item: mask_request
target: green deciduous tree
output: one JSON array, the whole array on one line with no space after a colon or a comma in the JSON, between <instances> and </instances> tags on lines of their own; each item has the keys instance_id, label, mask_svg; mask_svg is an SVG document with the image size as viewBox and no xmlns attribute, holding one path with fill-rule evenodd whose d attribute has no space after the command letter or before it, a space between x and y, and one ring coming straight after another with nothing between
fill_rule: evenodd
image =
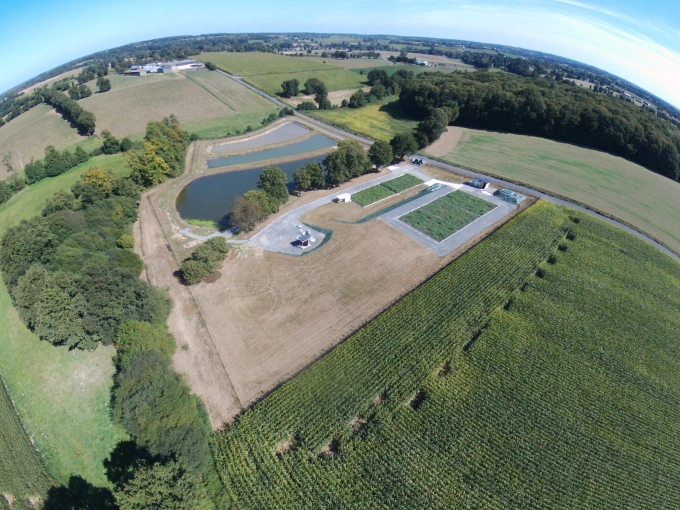
<instances>
[{"instance_id":1,"label":"green deciduous tree","mask_svg":"<svg viewBox=\"0 0 680 510\"><path fill-rule=\"evenodd\" d=\"M104 154L115 154L121 151L120 142L113 136L109 130L104 130L101 134L103 141L101 149Z\"/></svg>"},{"instance_id":2,"label":"green deciduous tree","mask_svg":"<svg viewBox=\"0 0 680 510\"><path fill-rule=\"evenodd\" d=\"M379 140L374 142L368 151L368 155L372 162L378 167L385 166L389 164L393 161L394 157L393 153L392 148L389 143Z\"/></svg>"},{"instance_id":3,"label":"green deciduous tree","mask_svg":"<svg viewBox=\"0 0 680 510\"><path fill-rule=\"evenodd\" d=\"M168 358L154 350L149 350L140 353L130 359L122 368L116 377L113 393L113 415L116 422L122 424L139 445L147 448L151 454L167 458L175 457L195 473L199 473L213 462L207 442L212 432L208 420L207 414L200 399L190 393L190 388L172 371Z\"/></svg>"},{"instance_id":4,"label":"green deciduous tree","mask_svg":"<svg viewBox=\"0 0 680 510\"><path fill-rule=\"evenodd\" d=\"M120 510L211 510L213 506L206 494L199 477L184 468L179 462L169 461L165 463L157 463L150 466L143 466L136 470L132 478L114 488L114 497Z\"/></svg>"},{"instance_id":5,"label":"green deciduous tree","mask_svg":"<svg viewBox=\"0 0 680 510\"><path fill-rule=\"evenodd\" d=\"M285 173L278 167L274 166L270 166L265 168L260 176L259 175L257 186L262 190L275 199L276 199L279 204L283 204L288 200L289 194L287 186L288 179Z\"/></svg>"},{"instance_id":6,"label":"green deciduous tree","mask_svg":"<svg viewBox=\"0 0 680 510\"><path fill-rule=\"evenodd\" d=\"M110 80L102 77L98 77L96 84L98 88L100 93L106 92L111 90L111 84Z\"/></svg>"},{"instance_id":7,"label":"green deciduous tree","mask_svg":"<svg viewBox=\"0 0 680 510\"><path fill-rule=\"evenodd\" d=\"M415 139L411 133L399 133L394 136L390 142L394 155L401 159L407 154L411 154L418 150L418 145Z\"/></svg>"},{"instance_id":8,"label":"green deciduous tree","mask_svg":"<svg viewBox=\"0 0 680 510\"><path fill-rule=\"evenodd\" d=\"M313 189L319 189L325 187L325 179L324 172L318 162L312 162L296 170L294 173L293 179L297 190L302 191Z\"/></svg>"},{"instance_id":9,"label":"green deciduous tree","mask_svg":"<svg viewBox=\"0 0 680 510\"><path fill-rule=\"evenodd\" d=\"M300 82L296 79L291 80L287 80L282 82L281 86L283 91L282 94L284 97L289 98L299 95L299 88Z\"/></svg>"},{"instance_id":10,"label":"green deciduous tree","mask_svg":"<svg viewBox=\"0 0 680 510\"><path fill-rule=\"evenodd\" d=\"M156 148L151 142L144 142L144 151L129 151L127 165L131 171L131 179L136 183L144 187L152 187L159 184L172 175L172 170L166 161L156 153Z\"/></svg>"},{"instance_id":11,"label":"green deciduous tree","mask_svg":"<svg viewBox=\"0 0 680 510\"><path fill-rule=\"evenodd\" d=\"M328 182L333 185L337 185L347 181L352 178L365 174L371 170L371 163L365 150L357 141L351 140L344 140L338 143L338 148L327 156L324 160L328 175Z\"/></svg>"},{"instance_id":12,"label":"green deciduous tree","mask_svg":"<svg viewBox=\"0 0 680 510\"><path fill-rule=\"evenodd\" d=\"M322 81L317 78L310 78L304 83L305 90L305 94L310 95L316 94L320 89L326 89L325 85Z\"/></svg>"},{"instance_id":13,"label":"green deciduous tree","mask_svg":"<svg viewBox=\"0 0 680 510\"><path fill-rule=\"evenodd\" d=\"M163 325L133 320L122 322L118 327L116 334L115 341L117 353L117 362L121 366L127 363L138 353L150 350L156 350L168 358L171 358L176 349L176 344L174 338Z\"/></svg>"}]
</instances>

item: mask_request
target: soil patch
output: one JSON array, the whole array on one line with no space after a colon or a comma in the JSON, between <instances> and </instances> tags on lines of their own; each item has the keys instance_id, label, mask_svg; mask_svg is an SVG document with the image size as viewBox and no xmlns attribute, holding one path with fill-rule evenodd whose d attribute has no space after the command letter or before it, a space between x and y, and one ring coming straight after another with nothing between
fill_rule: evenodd
<instances>
[{"instance_id":1,"label":"soil patch","mask_svg":"<svg viewBox=\"0 0 680 510\"><path fill-rule=\"evenodd\" d=\"M442 135L438 139L425 149L425 152L435 157L440 157L446 155L455 149L463 133L463 129L459 127L455 127L449 126Z\"/></svg>"},{"instance_id":2,"label":"soil patch","mask_svg":"<svg viewBox=\"0 0 680 510\"><path fill-rule=\"evenodd\" d=\"M211 284L209 283L214 283L219 280L222 276L222 274L219 270L209 274L204 280L206 283Z\"/></svg>"},{"instance_id":3,"label":"soil patch","mask_svg":"<svg viewBox=\"0 0 680 510\"><path fill-rule=\"evenodd\" d=\"M328 92L328 97L333 105L340 105L344 99L349 100L352 94L356 92L359 88L354 88L352 89L348 89ZM309 101L314 102L314 95L304 95L291 98L284 100L295 108L301 103L305 101ZM361 87L364 92L370 92L370 87Z\"/></svg>"}]
</instances>

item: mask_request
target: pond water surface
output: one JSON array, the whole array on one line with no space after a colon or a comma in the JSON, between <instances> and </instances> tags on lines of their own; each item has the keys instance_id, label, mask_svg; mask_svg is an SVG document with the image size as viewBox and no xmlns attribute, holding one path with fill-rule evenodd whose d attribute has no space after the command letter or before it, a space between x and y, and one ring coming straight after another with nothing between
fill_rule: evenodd
<instances>
[{"instance_id":1,"label":"pond water surface","mask_svg":"<svg viewBox=\"0 0 680 510\"><path fill-rule=\"evenodd\" d=\"M199 178L188 184L180 193L176 202L177 209L182 219L190 219L214 221L226 225L234 199L257 187L257 180L265 166L238 171L216 174ZM325 156L323 155L285 163L277 164L288 176L289 188L292 188L292 175L295 170L313 161L321 163Z\"/></svg>"},{"instance_id":2,"label":"pond water surface","mask_svg":"<svg viewBox=\"0 0 680 510\"><path fill-rule=\"evenodd\" d=\"M209 159L207 162L209 168L214 168L252 163L266 160L293 156L332 147L337 143L333 140L321 135L316 135L303 141L295 143L282 147L260 151L242 155L229 156L213 159Z\"/></svg>"}]
</instances>

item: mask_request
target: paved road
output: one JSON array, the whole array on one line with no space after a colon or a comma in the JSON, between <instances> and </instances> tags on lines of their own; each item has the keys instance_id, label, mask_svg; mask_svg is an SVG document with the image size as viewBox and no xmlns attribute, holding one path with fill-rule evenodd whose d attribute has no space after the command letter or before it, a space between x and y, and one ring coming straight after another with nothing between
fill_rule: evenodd
<instances>
[{"instance_id":1,"label":"paved road","mask_svg":"<svg viewBox=\"0 0 680 510\"><path fill-rule=\"evenodd\" d=\"M680 257L670 250L649 237L619 222L576 204L530 188L499 179L484 175L483 173L473 172L448 164L422 157L423 161L432 165L441 167L469 177L478 176L487 177L495 185L499 187L508 187L521 192L530 194L550 201L556 204L568 206L600 219L625 230L662 251L675 260L680 263ZM301 124L309 126L322 132L343 138L352 138L365 145L372 145L372 141L326 124L302 114L296 112L295 117ZM217 70L219 72L252 90L283 108L289 106L276 98L267 94L244 81L239 77Z\"/></svg>"}]
</instances>

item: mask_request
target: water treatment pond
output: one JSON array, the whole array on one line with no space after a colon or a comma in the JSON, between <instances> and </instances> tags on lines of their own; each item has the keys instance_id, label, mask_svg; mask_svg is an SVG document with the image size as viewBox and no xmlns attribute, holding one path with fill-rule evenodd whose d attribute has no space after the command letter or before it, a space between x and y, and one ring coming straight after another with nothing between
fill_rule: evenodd
<instances>
[{"instance_id":1,"label":"water treatment pond","mask_svg":"<svg viewBox=\"0 0 680 510\"><path fill-rule=\"evenodd\" d=\"M199 178L188 184L180 193L175 204L180 215L184 219L215 221L224 224L228 224L228 216L235 198L241 196L249 190L256 189L258 178L265 166L260 167L211 175ZM286 174L289 180L289 187L292 186L292 175L295 170L313 161L321 163L325 155L307 158L285 163L277 164Z\"/></svg>"},{"instance_id":2,"label":"water treatment pond","mask_svg":"<svg viewBox=\"0 0 680 510\"><path fill-rule=\"evenodd\" d=\"M290 141L309 133L309 129L294 123L287 123L267 133L245 140L230 142L212 147L211 152L215 154L223 154L262 147L267 145L271 145Z\"/></svg>"},{"instance_id":3,"label":"water treatment pond","mask_svg":"<svg viewBox=\"0 0 680 510\"><path fill-rule=\"evenodd\" d=\"M260 151L242 155L229 156L213 159L209 159L207 162L209 168L215 168L253 163L266 160L293 156L332 147L337 143L333 140L321 135L316 135L303 141L277 148Z\"/></svg>"}]
</instances>

